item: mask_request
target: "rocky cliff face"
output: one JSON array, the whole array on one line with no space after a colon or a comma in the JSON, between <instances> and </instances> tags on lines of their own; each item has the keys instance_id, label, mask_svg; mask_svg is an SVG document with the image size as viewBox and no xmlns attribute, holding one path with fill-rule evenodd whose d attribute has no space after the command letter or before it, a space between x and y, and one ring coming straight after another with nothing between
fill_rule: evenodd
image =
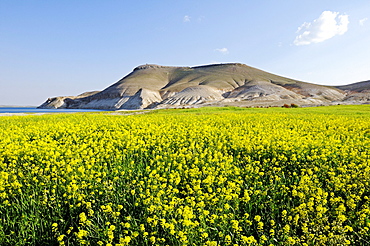
<instances>
[{"instance_id":1,"label":"rocky cliff face","mask_svg":"<svg viewBox=\"0 0 370 246\"><path fill-rule=\"evenodd\" d=\"M332 87L313 84L290 79L272 74L243 64L233 63L231 64L221 64L192 67L174 67L154 65L144 65L137 67L129 74L114 84L99 92L85 93L75 97L62 97L50 98L39 108L74 108L97 109L130 109L163 108L183 106L204 105L275 106L281 106L286 103L292 103L300 105L323 105L335 103L370 103L370 81L343 86Z\"/></svg>"}]
</instances>

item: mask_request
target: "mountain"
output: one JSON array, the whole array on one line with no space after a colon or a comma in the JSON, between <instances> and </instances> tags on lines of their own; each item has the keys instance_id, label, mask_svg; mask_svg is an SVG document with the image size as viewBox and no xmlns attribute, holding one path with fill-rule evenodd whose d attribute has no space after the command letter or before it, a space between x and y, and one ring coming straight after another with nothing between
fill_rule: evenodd
<instances>
[{"instance_id":1,"label":"mountain","mask_svg":"<svg viewBox=\"0 0 370 246\"><path fill-rule=\"evenodd\" d=\"M346 92L346 96L343 101L354 102L369 102L370 104L370 80L368 81L364 81L342 86L337 86L335 87Z\"/></svg>"},{"instance_id":2,"label":"mountain","mask_svg":"<svg viewBox=\"0 0 370 246\"><path fill-rule=\"evenodd\" d=\"M72 108L95 109L136 109L215 105L220 106L226 105L243 106L280 106L284 104L311 105L325 105L337 103L363 103L370 102L370 81L356 83L344 86L324 86L295 80L276 75L239 63L231 63L227 64L219 64L191 67L181 67L163 66L147 64L136 67L131 73L112 85L101 91L88 92L74 97L60 97L50 98L38 108Z\"/></svg>"}]
</instances>

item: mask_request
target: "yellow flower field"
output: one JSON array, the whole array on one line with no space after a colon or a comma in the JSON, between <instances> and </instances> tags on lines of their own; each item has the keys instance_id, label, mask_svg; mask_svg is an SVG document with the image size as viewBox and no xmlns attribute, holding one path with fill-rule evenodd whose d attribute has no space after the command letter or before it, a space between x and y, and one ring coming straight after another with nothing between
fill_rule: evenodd
<instances>
[{"instance_id":1,"label":"yellow flower field","mask_svg":"<svg viewBox=\"0 0 370 246\"><path fill-rule=\"evenodd\" d=\"M204 245L370 245L370 105L305 109L235 109L231 108L180 110L163 110L146 114L125 116L96 113L0 117L0 245Z\"/></svg>"}]
</instances>

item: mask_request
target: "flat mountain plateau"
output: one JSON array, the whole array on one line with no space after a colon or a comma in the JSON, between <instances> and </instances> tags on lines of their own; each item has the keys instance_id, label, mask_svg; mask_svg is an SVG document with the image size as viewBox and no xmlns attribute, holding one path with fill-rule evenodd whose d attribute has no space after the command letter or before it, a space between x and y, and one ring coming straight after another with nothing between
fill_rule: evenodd
<instances>
[{"instance_id":1,"label":"flat mountain plateau","mask_svg":"<svg viewBox=\"0 0 370 246\"><path fill-rule=\"evenodd\" d=\"M230 63L228 64L216 64L192 67L177 67L146 64L136 67L131 73L112 85L101 91L86 92L77 96L64 96L49 98L39 108L100 109L116 110L123 109L140 109L213 106L240 106L245 107L266 106L282 106L286 104L295 104L301 106L309 106L343 104L370 104L370 81L361 82L340 86L324 86L291 79L276 75L239 63Z\"/></svg>"}]
</instances>

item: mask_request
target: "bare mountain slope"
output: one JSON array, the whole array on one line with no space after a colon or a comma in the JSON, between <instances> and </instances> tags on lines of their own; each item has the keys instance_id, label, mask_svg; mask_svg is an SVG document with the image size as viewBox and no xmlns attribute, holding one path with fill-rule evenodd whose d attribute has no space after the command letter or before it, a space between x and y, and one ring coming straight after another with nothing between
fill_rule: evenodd
<instances>
[{"instance_id":1,"label":"bare mountain slope","mask_svg":"<svg viewBox=\"0 0 370 246\"><path fill-rule=\"evenodd\" d=\"M336 88L340 89L340 90L356 92L370 91L370 80L367 81L359 82L347 85L341 86L336 86Z\"/></svg>"},{"instance_id":2,"label":"bare mountain slope","mask_svg":"<svg viewBox=\"0 0 370 246\"><path fill-rule=\"evenodd\" d=\"M245 106L262 105L280 106L285 103L295 103L301 105L310 105L325 104L344 101L352 91L344 86L334 87L318 85L295 80L276 75L239 63L220 64L192 67L176 67L153 65L144 65L136 67L132 72L114 84L99 92L76 97L61 97L50 99L39 107L46 108L84 108L107 109L129 109L162 108L191 105L241 105ZM361 87L369 89L369 84L364 83ZM57 99L58 103L51 103Z\"/></svg>"},{"instance_id":3,"label":"bare mountain slope","mask_svg":"<svg viewBox=\"0 0 370 246\"><path fill-rule=\"evenodd\" d=\"M345 102L370 102L370 80L368 81L359 82L343 86L336 86L336 88L340 89L346 92L346 96L344 99Z\"/></svg>"},{"instance_id":4,"label":"bare mountain slope","mask_svg":"<svg viewBox=\"0 0 370 246\"><path fill-rule=\"evenodd\" d=\"M76 99L80 98L84 98L95 94L101 92L99 91L93 91L91 92L86 92L81 94L77 96L61 96L52 98L48 98L43 104L38 107L40 108L68 108L70 102L71 102Z\"/></svg>"}]
</instances>

